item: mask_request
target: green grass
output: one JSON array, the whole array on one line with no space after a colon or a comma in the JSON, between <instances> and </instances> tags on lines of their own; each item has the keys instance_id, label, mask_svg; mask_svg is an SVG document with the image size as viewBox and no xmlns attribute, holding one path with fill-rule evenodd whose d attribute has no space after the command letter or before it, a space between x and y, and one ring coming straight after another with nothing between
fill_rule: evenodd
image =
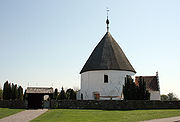
<instances>
[{"instance_id":1,"label":"green grass","mask_svg":"<svg viewBox=\"0 0 180 122\"><path fill-rule=\"evenodd\" d=\"M14 109L4 108L0 108L0 119L7 116L17 113L24 110L25 109Z\"/></svg>"},{"instance_id":2,"label":"green grass","mask_svg":"<svg viewBox=\"0 0 180 122\"><path fill-rule=\"evenodd\" d=\"M52 110L48 110L48 111L32 121L30 122L37 122L35 121L42 122L132 122L137 121L148 120L158 118L163 118L175 116L180 116L180 109L170 110L131 110L127 111L109 110L89 110L71 109L50 109Z\"/></svg>"}]
</instances>

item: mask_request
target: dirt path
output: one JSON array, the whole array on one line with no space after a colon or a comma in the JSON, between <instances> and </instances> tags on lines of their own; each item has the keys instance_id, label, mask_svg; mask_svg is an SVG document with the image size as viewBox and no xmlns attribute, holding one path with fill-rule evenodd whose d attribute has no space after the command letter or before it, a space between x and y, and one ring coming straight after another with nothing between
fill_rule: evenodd
<instances>
[{"instance_id":1,"label":"dirt path","mask_svg":"<svg viewBox=\"0 0 180 122\"><path fill-rule=\"evenodd\" d=\"M165 118L160 119L156 119L144 121L142 122L180 122L180 116L175 117Z\"/></svg>"},{"instance_id":2,"label":"dirt path","mask_svg":"<svg viewBox=\"0 0 180 122\"><path fill-rule=\"evenodd\" d=\"M0 119L0 122L27 122L37 117L47 111L49 109L38 109L36 110L26 110L13 115L11 115L7 117Z\"/></svg>"}]
</instances>

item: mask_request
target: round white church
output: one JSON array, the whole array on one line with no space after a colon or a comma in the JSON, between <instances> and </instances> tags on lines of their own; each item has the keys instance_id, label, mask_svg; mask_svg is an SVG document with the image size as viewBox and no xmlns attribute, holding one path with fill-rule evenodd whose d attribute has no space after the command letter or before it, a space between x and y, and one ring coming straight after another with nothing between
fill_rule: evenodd
<instances>
[{"instance_id":1,"label":"round white church","mask_svg":"<svg viewBox=\"0 0 180 122\"><path fill-rule=\"evenodd\" d=\"M77 99L86 100L110 100L115 99L113 100L118 100L122 99L122 91L125 80L125 77L128 75L132 76L135 75L136 71L135 70L132 66L124 53L118 44L111 35L109 31L109 22L108 17L106 21L107 27L107 32L95 48L91 54L88 60L87 60L80 73L81 75L81 88L77 96Z\"/></svg>"}]
</instances>

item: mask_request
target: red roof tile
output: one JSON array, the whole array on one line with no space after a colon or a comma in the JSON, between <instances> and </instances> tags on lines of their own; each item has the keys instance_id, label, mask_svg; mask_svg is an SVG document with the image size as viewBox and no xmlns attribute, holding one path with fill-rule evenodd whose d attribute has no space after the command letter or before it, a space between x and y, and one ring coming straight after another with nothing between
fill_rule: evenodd
<instances>
[{"instance_id":1,"label":"red roof tile","mask_svg":"<svg viewBox=\"0 0 180 122\"><path fill-rule=\"evenodd\" d=\"M146 83L146 86L147 90L152 91L160 91L159 86L158 76L137 76L136 75L135 80L136 85L140 84L137 82L139 82L139 78L142 77Z\"/></svg>"}]
</instances>

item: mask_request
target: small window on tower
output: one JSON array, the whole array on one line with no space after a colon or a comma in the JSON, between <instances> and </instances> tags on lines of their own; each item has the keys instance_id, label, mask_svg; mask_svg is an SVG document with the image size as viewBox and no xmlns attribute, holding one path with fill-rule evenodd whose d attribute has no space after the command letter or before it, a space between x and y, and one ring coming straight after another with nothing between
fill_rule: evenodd
<instances>
[{"instance_id":1,"label":"small window on tower","mask_svg":"<svg viewBox=\"0 0 180 122\"><path fill-rule=\"evenodd\" d=\"M108 75L104 75L104 83L108 83Z\"/></svg>"}]
</instances>

